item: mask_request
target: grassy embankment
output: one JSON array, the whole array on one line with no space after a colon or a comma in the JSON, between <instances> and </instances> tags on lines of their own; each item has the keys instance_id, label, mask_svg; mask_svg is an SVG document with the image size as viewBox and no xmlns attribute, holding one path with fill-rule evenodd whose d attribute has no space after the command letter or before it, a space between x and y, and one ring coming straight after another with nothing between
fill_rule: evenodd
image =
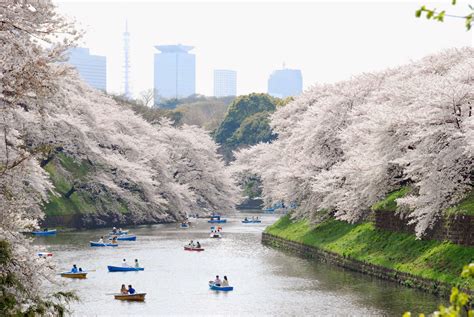
<instances>
[{"instance_id":1,"label":"grassy embankment","mask_svg":"<svg viewBox=\"0 0 474 317\"><path fill-rule=\"evenodd\" d=\"M91 194L86 191L75 191L68 197L65 196L75 182L86 182L87 174L91 171L91 166L85 162L77 162L72 158L62 153L58 153L55 160L53 160L44 167L49 174L52 182L54 184L57 195L49 194L49 202L45 205L44 209L46 216L67 216L75 214L97 213L101 207L101 204L107 203L106 197L102 196L100 200L93 198ZM110 204L116 205L116 210L125 213L128 211L126 205L111 201Z\"/></svg>"},{"instance_id":2,"label":"grassy embankment","mask_svg":"<svg viewBox=\"0 0 474 317\"><path fill-rule=\"evenodd\" d=\"M400 271L413 274L421 277L460 286L474 290L474 281L466 281L459 276L463 266L474 261L474 247L462 246L447 242L432 240L417 240L414 235L410 234L386 231L375 228L374 224L370 222L358 224L352 224L332 219L312 227L306 220L292 221L288 216L284 216L274 224L266 229L267 233L289 240L298 242L336 253L342 256ZM395 199L408 193L409 189L405 189L389 194L385 200L373 206L375 208L383 208L383 210L396 210L396 204ZM472 194L451 211L473 214L474 198Z\"/></svg>"}]
</instances>

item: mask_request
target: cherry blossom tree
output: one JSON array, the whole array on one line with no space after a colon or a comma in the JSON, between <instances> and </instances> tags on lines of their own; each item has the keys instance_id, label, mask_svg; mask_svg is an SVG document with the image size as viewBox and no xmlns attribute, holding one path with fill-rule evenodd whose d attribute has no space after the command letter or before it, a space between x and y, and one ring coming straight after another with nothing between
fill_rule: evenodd
<instances>
[{"instance_id":1,"label":"cherry blossom tree","mask_svg":"<svg viewBox=\"0 0 474 317\"><path fill-rule=\"evenodd\" d=\"M451 50L427 57L420 61L378 73L364 74L347 81L334 84L314 86L293 102L277 111L272 117L272 128L279 135L278 139L270 144L259 144L236 154L237 160L233 167L234 173L248 172L258 174L263 182L263 194L266 203L297 201L299 208L293 213L294 217L305 217L318 221L332 214L339 219L353 222L365 219L370 212L370 207L389 192L409 184L413 189L410 195L398 200L399 212L410 218L416 225L416 233L421 236L434 225L446 208L455 204L473 188L473 153L474 149L472 104L474 96L474 50L469 48Z\"/></svg>"}]
</instances>

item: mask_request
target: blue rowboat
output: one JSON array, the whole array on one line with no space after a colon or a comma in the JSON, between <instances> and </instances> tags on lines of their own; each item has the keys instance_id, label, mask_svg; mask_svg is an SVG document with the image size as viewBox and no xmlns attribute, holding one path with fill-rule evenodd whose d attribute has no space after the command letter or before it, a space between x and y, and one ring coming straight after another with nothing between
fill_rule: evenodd
<instances>
[{"instance_id":1,"label":"blue rowboat","mask_svg":"<svg viewBox=\"0 0 474 317\"><path fill-rule=\"evenodd\" d=\"M117 247L118 245L119 244L106 243L102 243L90 241L90 246L93 247Z\"/></svg>"},{"instance_id":2,"label":"blue rowboat","mask_svg":"<svg viewBox=\"0 0 474 317\"><path fill-rule=\"evenodd\" d=\"M56 229L52 229L54 230L38 231L33 231L32 233L33 235L42 236L56 235L57 231Z\"/></svg>"},{"instance_id":3,"label":"blue rowboat","mask_svg":"<svg viewBox=\"0 0 474 317\"><path fill-rule=\"evenodd\" d=\"M220 291L233 291L233 287L231 286L217 286L213 283L209 283L209 286L211 290Z\"/></svg>"},{"instance_id":4,"label":"blue rowboat","mask_svg":"<svg viewBox=\"0 0 474 317\"><path fill-rule=\"evenodd\" d=\"M207 223L225 223L228 221L225 219L212 219L207 221L209 222Z\"/></svg>"},{"instance_id":5,"label":"blue rowboat","mask_svg":"<svg viewBox=\"0 0 474 317\"><path fill-rule=\"evenodd\" d=\"M117 236L122 235L127 235L129 232L129 230L124 230L122 231L117 231L116 233L110 232L109 233L110 236L115 236L113 235Z\"/></svg>"},{"instance_id":6,"label":"blue rowboat","mask_svg":"<svg viewBox=\"0 0 474 317\"><path fill-rule=\"evenodd\" d=\"M107 267L109 272L119 272L136 271L144 271L144 268L138 267L140 268L132 267L121 267L113 266L109 266Z\"/></svg>"},{"instance_id":7,"label":"blue rowboat","mask_svg":"<svg viewBox=\"0 0 474 317\"><path fill-rule=\"evenodd\" d=\"M122 236L117 236L117 240L122 241L136 241L137 238L136 235L120 235ZM109 240L112 240L112 238L109 238Z\"/></svg>"},{"instance_id":8,"label":"blue rowboat","mask_svg":"<svg viewBox=\"0 0 474 317\"><path fill-rule=\"evenodd\" d=\"M188 223L181 223L180 226L180 228L189 228L190 227Z\"/></svg>"}]
</instances>

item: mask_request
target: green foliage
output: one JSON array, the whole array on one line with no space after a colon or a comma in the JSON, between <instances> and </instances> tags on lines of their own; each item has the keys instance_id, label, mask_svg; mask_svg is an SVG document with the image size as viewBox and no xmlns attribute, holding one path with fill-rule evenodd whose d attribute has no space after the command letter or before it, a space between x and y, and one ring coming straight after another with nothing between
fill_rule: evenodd
<instances>
[{"instance_id":1,"label":"green foliage","mask_svg":"<svg viewBox=\"0 0 474 317\"><path fill-rule=\"evenodd\" d=\"M466 281L459 276L459 272L463 267L464 263L470 262L474 257L474 248L433 240L417 240L414 235L402 233L379 230L371 223L352 224L332 219L326 221L312 228L306 220L292 222L288 216L284 216L273 225L267 228L266 232L288 240L295 241L308 245L313 246L361 261L416 275L422 277L463 287L474 290L474 280Z\"/></svg>"},{"instance_id":2,"label":"green foliage","mask_svg":"<svg viewBox=\"0 0 474 317\"><path fill-rule=\"evenodd\" d=\"M391 192L382 200L374 204L371 208L374 211L396 211L397 207L396 199L401 198L407 195L411 191L411 187L405 186L398 190Z\"/></svg>"},{"instance_id":3,"label":"green foliage","mask_svg":"<svg viewBox=\"0 0 474 317\"><path fill-rule=\"evenodd\" d=\"M464 16L448 15L445 10L441 11L437 11L436 9L429 9L423 5L420 9L416 10L415 15L418 18L422 17L425 13L425 17L429 20L431 19L440 22L444 22L444 18L447 16L456 18L460 18L465 20L465 27L468 32L471 28L474 16L474 7L468 5L471 12ZM452 0L451 4L456 6L456 0Z\"/></svg>"},{"instance_id":4,"label":"green foliage","mask_svg":"<svg viewBox=\"0 0 474 317\"><path fill-rule=\"evenodd\" d=\"M269 124L270 120L269 117L270 113L266 111L256 113L244 119L241 124L239 128L235 131L230 139L228 139L228 144L236 147L241 144L250 145L254 145L261 142L268 142L276 139L276 134L274 134Z\"/></svg>"},{"instance_id":5,"label":"green foliage","mask_svg":"<svg viewBox=\"0 0 474 317\"><path fill-rule=\"evenodd\" d=\"M267 132L271 129L268 125L268 119L263 123L259 124L253 120L260 120L263 118L267 118L269 114L275 111L279 100L266 94L258 94L254 93L249 95L241 96L234 100L230 106L223 121L214 133L214 137L217 142L222 145L228 145L232 144L234 148L241 144L245 144L243 140L250 140L251 136L244 135L245 131L254 133L256 129L264 129L266 132L261 133L257 132L258 135L272 136ZM244 120L258 113L265 113L264 115L258 116L253 119ZM241 130L239 130L244 122L245 121L245 123ZM270 140L260 140L264 142Z\"/></svg>"},{"instance_id":6,"label":"green foliage","mask_svg":"<svg viewBox=\"0 0 474 317\"><path fill-rule=\"evenodd\" d=\"M453 207L448 209L448 213L451 214L461 214L470 215L474 216L474 190L472 190L460 203Z\"/></svg>"},{"instance_id":7,"label":"green foliage","mask_svg":"<svg viewBox=\"0 0 474 317\"><path fill-rule=\"evenodd\" d=\"M471 296L468 294L460 291L457 287L453 287L451 293L449 301L451 305L447 307L440 305L438 311L433 312L432 316L441 317L460 317L466 315L469 317L474 317L474 310L472 310L471 302ZM463 271L462 269L461 277L472 281L474 277L474 263L470 263L469 265L464 266ZM409 312L405 312L402 317L410 317L413 315ZM425 317L425 314L419 314L419 317Z\"/></svg>"}]
</instances>

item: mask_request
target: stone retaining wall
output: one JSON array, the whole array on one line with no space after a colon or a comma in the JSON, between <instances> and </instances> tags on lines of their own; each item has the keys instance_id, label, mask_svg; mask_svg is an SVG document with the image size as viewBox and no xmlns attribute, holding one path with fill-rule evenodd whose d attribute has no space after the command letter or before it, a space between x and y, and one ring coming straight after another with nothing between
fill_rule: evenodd
<instances>
[{"instance_id":1,"label":"stone retaining wall","mask_svg":"<svg viewBox=\"0 0 474 317\"><path fill-rule=\"evenodd\" d=\"M471 246L474 246L474 216L458 214L454 215L450 215L440 219L432 229L427 231L427 234L422 238L427 239L433 239L441 241L445 241L446 240L456 244ZM375 225L377 228L396 232L402 232L414 234L414 225L408 225L408 219L404 219L394 212L381 210L375 212Z\"/></svg>"},{"instance_id":2,"label":"stone retaining wall","mask_svg":"<svg viewBox=\"0 0 474 317\"><path fill-rule=\"evenodd\" d=\"M423 290L441 296L449 296L452 285L419 277L411 274L402 272L376 265L367 263L350 258L331 252L320 249L316 247L305 245L301 243L287 240L267 233L262 233L262 242L263 244L290 251L306 258L316 259L322 262L332 264L354 271L359 272L383 279L395 282L406 286ZM473 294L470 291L464 290L464 291Z\"/></svg>"}]
</instances>

